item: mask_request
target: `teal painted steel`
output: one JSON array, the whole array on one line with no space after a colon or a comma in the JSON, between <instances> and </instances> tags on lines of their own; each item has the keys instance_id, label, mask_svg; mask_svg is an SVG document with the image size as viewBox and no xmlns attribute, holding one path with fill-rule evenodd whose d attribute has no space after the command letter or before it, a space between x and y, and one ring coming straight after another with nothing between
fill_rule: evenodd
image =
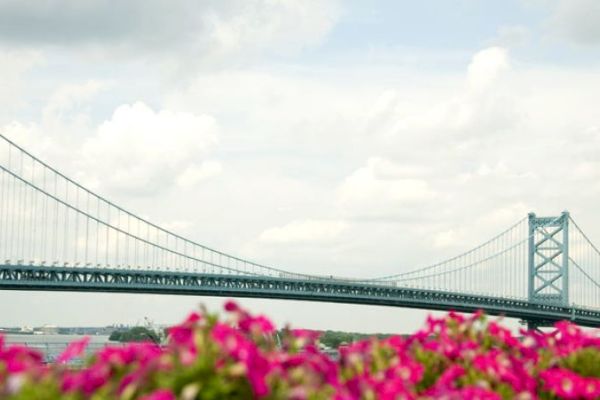
<instances>
[{"instance_id":1,"label":"teal painted steel","mask_svg":"<svg viewBox=\"0 0 600 400\"><path fill-rule=\"evenodd\" d=\"M569 241L568 236L570 215L566 211L557 217L537 217L534 212L529 214L529 241L528 262L529 268L528 297L529 301L545 304L556 304L564 306L569 304L568 276L569 264Z\"/></svg>"},{"instance_id":2,"label":"teal painted steel","mask_svg":"<svg viewBox=\"0 0 600 400\"><path fill-rule=\"evenodd\" d=\"M524 319L538 325L567 318L583 325L600 326L600 252L566 212L557 217L538 217L532 213L492 238L457 256L416 269L400 268L390 275L376 278L347 278L306 274L257 263L191 241L146 220L87 189L0 135L0 264L0 289L97 292L149 293L292 299L472 312L482 308L489 313Z\"/></svg>"},{"instance_id":3,"label":"teal painted steel","mask_svg":"<svg viewBox=\"0 0 600 400\"><path fill-rule=\"evenodd\" d=\"M452 310L462 312L474 312L481 309L490 314L522 319L542 325L565 319L585 326L600 327L600 312L580 308L534 303L526 301L468 294L380 285L351 283L329 279L311 281L270 277L138 271L107 269L2 265L0 269L0 289L9 290L61 291L82 292L107 292L140 294L144 293L228 297L281 299L414 308L434 310Z\"/></svg>"}]
</instances>

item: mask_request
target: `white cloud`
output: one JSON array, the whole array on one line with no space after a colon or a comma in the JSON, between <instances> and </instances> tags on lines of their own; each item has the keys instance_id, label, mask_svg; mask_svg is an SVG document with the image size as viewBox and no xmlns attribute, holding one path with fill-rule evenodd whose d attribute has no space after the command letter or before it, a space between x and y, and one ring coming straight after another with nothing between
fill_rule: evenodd
<instances>
[{"instance_id":1,"label":"white cloud","mask_svg":"<svg viewBox=\"0 0 600 400\"><path fill-rule=\"evenodd\" d=\"M256 1L244 2L244 7L233 12L225 7L208 13L207 21L209 35L213 41L214 52L221 54L236 53L248 54L248 49L260 50L272 48L285 52L317 44L326 35L336 22L339 14L339 6L334 1L310 0L265 1L260 0Z\"/></svg>"},{"instance_id":2,"label":"white cloud","mask_svg":"<svg viewBox=\"0 0 600 400\"><path fill-rule=\"evenodd\" d=\"M600 160L594 160L588 161L584 160L576 163L577 164L573 165L572 175L574 179L582 180L586 181L591 180L597 180L600 176Z\"/></svg>"},{"instance_id":3,"label":"white cloud","mask_svg":"<svg viewBox=\"0 0 600 400\"><path fill-rule=\"evenodd\" d=\"M25 148L34 153L45 153L50 141L50 137L45 137L39 132L39 128L37 124L32 122L28 123L24 123L19 121L13 121L6 124L0 128L0 132L9 139L15 142L20 146Z\"/></svg>"},{"instance_id":4,"label":"white cloud","mask_svg":"<svg viewBox=\"0 0 600 400\"><path fill-rule=\"evenodd\" d=\"M191 165L182 172L177 178L177 184L182 187L191 187L206 179L219 175L222 171L222 166L220 162L213 160L207 160L199 165L195 164Z\"/></svg>"},{"instance_id":5,"label":"white cloud","mask_svg":"<svg viewBox=\"0 0 600 400\"><path fill-rule=\"evenodd\" d=\"M161 227L170 231L180 234L185 231L191 227L191 223L188 221L168 221L170 222L165 222L161 223Z\"/></svg>"},{"instance_id":6,"label":"white cloud","mask_svg":"<svg viewBox=\"0 0 600 400\"><path fill-rule=\"evenodd\" d=\"M207 1L179 0L166 2L153 0L134 0L116 3L103 0L89 0L84 3L73 3L67 0L56 0L46 4L33 1L0 2L0 40L15 46L48 45L69 50L85 50L92 55L105 54L118 55L123 58L156 55L161 64L173 62L183 69L205 63L226 62L246 63L248 57L271 51L279 53L294 52L319 43L334 26L340 13L340 7L337 0L211 0Z\"/></svg>"},{"instance_id":7,"label":"white cloud","mask_svg":"<svg viewBox=\"0 0 600 400\"><path fill-rule=\"evenodd\" d=\"M524 45L531 36L531 32L529 28L525 26L521 25L508 25L506 26L502 26L498 28L497 37L492 40L492 43L501 47L505 47L509 48Z\"/></svg>"},{"instance_id":8,"label":"white cloud","mask_svg":"<svg viewBox=\"0 0 600 400\"><path fill-rule=\"evenodd\" d=\"M498 79L503 72L509 69L509 63L507 50L500 47L490 47L479 52L474 55L471 62L468 67L467 77L467 81L470 89L476 92L481 92L489 89Z\"/></svg>"},{"instance_id":9,"label":"white cloud","mask_svg":"<svg viewBox=\"0 0 600 400\"><path fill-rule=\"evenodd\" d=\"M552 15L550 19L550 26L559 34L574 43L584 45L600 45L600 2L593 0L560 0L555 7Z\"/></svg>"},{"instance_id":10,"label":"white cloud","mask_svg":"<svg viewBox=\"0 0 600 400\"><path fill-rule=\"evenodd\" d=\"M86 141L82 149L85 179L103 187L125 193L154 193L167 189L177 182L182 185L193 184L208 175L216 173L218 169L214 163L202 166L205 159L217 142L218 130L215 120L211 116L164 110L157 112L140 102L129 105L123 105L117 108L110 119L102 123L97 129L97 133Z\"/></svg>"},{"instance_id":11,"label":"white cloud","mask_svg":"<svg viewBox=\"0 0 600 400\"><path fill-rule=\"evenodd\" d=\"M528 179L535 179L537 176L535 172L530 170L523 172L515 171L508 167L505 162L501 161L494 165L490 165L484 160L477 168L461 174L457 175L457 181L463 184L479 180L490 180L492 179L500 181L510 181Z\"/></svg>"},{"instance_id":12,"label":"white cloud","mask_svg":"<svg viewBox=\"0 0 600 400\"><path fill-rule=\"evenodd\" d=\"M438 249L445 248L451 248L459 246L465 244L465 235L463 231L455 229L451 229L449 230L436 232L433 234L432 243L433 247Z\"/></svg>"},{"instance_id":13,"label":"white cloud","mask_svg":"<svg viewBox=\"0 0 600 400\"><path fill-rule=\"evenodd\" d=\"M53 92L42 112L42 117L44 120L57 121L61 121L66 118L75 119L72 114L83 104L87 104L92 99L101 91L107 89L108 83L95 80L90 80L81 84L66 84L59 87Z\"/></svg>"},{"instance_id":14,"label":"white cloud","mask_svg":"<svg viewBox=\"0 0 600 400\"><path fill-rule=\"evenodd\" d=\"M549 67L522 62L516 50L514 63L505 48L493 47L474 53L469 65L467 56L460 55L461 71L446 68L449 58L435 57L434 69L409 70L389 62L411 54L379 59L388 65L365 66L364 60L346 58L342 65L333 53L324 67L316 54L314 64L270 64L266 58L249 70L234 62L232 67L199 75L191 81L167 85L124 74L108 87L96 78L70 89L68 83L56 85L55 95L45 97L36 92L25 98L33 110L2 126L23 145L57 167L70 162L63 171L90 184L130 210L167 225L202 243L294 271L354 276L371 276L399 272L470 249L531 211L551 215L569 207L577 219L584 219L592 237L600 237L600 221L595 211L600 190L600 145L598 103L600 76L594 68ZM230 20L228 14L219 23L232 23L221 39L213 37L197 48L210 49L225 59L252 59L252 54L281 51L287 36L262 38L253 21ZM47 87L53 86L51 72L33 77L31 85ZM121 113L109 116L115 108L133 98L142 98L146 103L120 106ZM319 41L319 36L295 42L293 51ZM73 69L75 77L82 73L80 64ZM91 78L99 70L83 71ZM110 59L118 71L121 62ZM101 92L98 104L91 97Z\"/></svg>"},{"instance_id":15,"label":"white cloud","mask_svg":"<svg viewBox=\"0 0 600 400\"><path fill-rule=\"evenodd\" d=\"M388 159L380 157L371 157L366 161L367 168L371 171L372 175L378 179L389 179L391 180L408 178L425 174L428 171L426 167L418 165L398 164Z\"/></svg>"},{"instance_id":16,"label":"white cloud","mask_svg":"<svg viewBox=\"0 0 600 400\"><path fill-rule=\"evenodd\" d=\"M337 203L346 215L361 217L378 217L391 216L405 213L406 207L410 207L431 201L436 198L436 194L427 181L409 175L414 169L401 166L387 159L373 157L368 159L366 165L360 168L344 179L337 191Z\"/></svg>"},{"instance_id":17,"label":"white cloud","mask_svg":"<svg viewBox=\"0 0 600 400\"><path fill-rule=\"evenodd\" d=\"M520 115L516 111L516 101L508 89L505 79L510 69L508 51L500 47L489 47L474 54L469 65L462 85L453 93L427 98L423 101L415 91L403 92L386 90L374 104L368 113L366 126L373 137L373 128L379 130L379 135L387 138L387 145L394 145L408 153L412 153L411 149L427 145L433 140L451 146L463 145L474 140L481 140L490 135L506 131L518 123ZM431 94L438 93L432 89Z\"/></svg>"},{"instance_id":18,"label":"white cloud","mask_svg":"<svg viewBox=\"0 0 600 400\"><path fill-rule=\"evenodd\" d=\"M283 226L270 228L265 230L259 236L258 241L267 244L298 244L307 243L324 244L336 239L348 228L348 224L344 221L328 220L301 220L291 222Z\"/></svg>"},{"instance_id":19,"label":"white cloud","mask_svg":"<svg viewBox=\"0 0 600 400\"><path fill-rule=\"evenodd\" d=\"M7 115L16 110L18 106L25 104L25 100L22 96L22 92L26 83L23 78L26 72L43 62L43 57L39 51L28 49L19 50L0 46L0 106L3 110L0 114L0 123L4 122L2 113Z\"/></svg>"},{"instance_id":20,"label":"white cloud","mask_svg":"<svg viewBox=\"0 0 600 400\"><path fill-rule=\"evenodd\" d=\"M234 69L200 75L184 88L177 88L169 94L166 106L188 111L203 110L218 118L228 137L235 140L236 150L245 149L251 152L264 151L285 153L292 147L296 153L309 149L310 151L339 148L341 141L355 134L369 97L356 92L352 86L348 87L346 80L340 81L299 75L295 73L276 71Z\"/></svg>"},{"instance_id":21,"label":"white cloud","mask_svg":"<svg viewBox=\"0 0 600 400\"><path fill-rule=\"evenodd\" d=\"M494 226L498 227L498 233L503 229L523 218L530 212L534 211L523 202L517 202L512 204L505 204L488 212L477 219L476 223L482 226Z\"/></svg>"},{"instance_id":22,"label":"white cloud","mask_svg":"<svg viewBox=\"0 0 600 400\"><path fill-rule=\"evenodd\" d=\"M93 123L90 113L90 103L97 94L108 87L108 83L93 80L81 83L67 83L59 86L50 92L46 103L42 106L39 120L23 121L17 119L0 126L0 131L9 138L35 155L39 156L44 160L52 160L54 167L66 172L73 171L73 164L81 161L81 147L83 140L93 133L94 129ZM73 157L76 153L80 157Z\"/></svg>"}]
</instances>

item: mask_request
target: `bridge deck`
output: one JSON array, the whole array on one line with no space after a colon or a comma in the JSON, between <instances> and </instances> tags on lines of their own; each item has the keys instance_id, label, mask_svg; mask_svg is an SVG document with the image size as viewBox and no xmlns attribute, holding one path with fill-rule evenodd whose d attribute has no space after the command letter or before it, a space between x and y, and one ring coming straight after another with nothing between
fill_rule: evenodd
<instances>
[{"instance_id":1,"label":"bridge deck","mask_svg":"<svg viewBox=\"0 0 600 400\"><path fill-rule=\"evenodd\" d=\"M87 292L105 292L138 293L283 299L415 308L435 310L453 310L461 312L474 312L481 309L490 314L546 323L566 319L585 326L600 327L600 311L578 308L531 303L523 299L510 299L463 293L457 293L386 285L364 284L332 279L307 280L253 276L205 274L176 272L89 268L10 265L0 265L0 289Z\"/></svg>"}]
</instances>

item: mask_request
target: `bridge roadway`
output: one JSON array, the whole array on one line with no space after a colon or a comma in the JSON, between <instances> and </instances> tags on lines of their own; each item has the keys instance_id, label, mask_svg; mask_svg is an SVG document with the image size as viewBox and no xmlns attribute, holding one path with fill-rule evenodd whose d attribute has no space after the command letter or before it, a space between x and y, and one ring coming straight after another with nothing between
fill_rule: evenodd
<instances>
[{"instance_id":1,"label":"bridge roadway","mask_svg":"<svg viewBox=\"0 0 600 400\"><path fill-rule=\"evenodd\" d=\"M467 312L474 312L480 309L491 315L503 315L542 325L565 319L584 326L600 327L600 311L574 307L566 307L531 303L525 300L492 297L479 295L385 285L368 284L327 278L310 280L256 276L205 274L183 272L128 270L122 269L52 266L0 265L0 290L19 290L159 294L281 299L415 308L422 309Z\"/></svg>"}]
</instances>

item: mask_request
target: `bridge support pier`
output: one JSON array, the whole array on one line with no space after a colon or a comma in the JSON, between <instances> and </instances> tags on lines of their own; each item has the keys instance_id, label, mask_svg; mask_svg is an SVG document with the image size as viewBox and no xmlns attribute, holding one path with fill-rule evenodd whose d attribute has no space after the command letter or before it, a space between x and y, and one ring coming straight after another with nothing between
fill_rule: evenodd
<instances>
[{"instance_id":1,"label":"bridge support pier","mask_svg":"<svg viewBox=\"0 0 600 400\"><path fill-rule=\"evenodd\" d=\"M521 322L525 325L526 325L527 330L532 331L536 330L537 331L541 330L540 329L540 327L538 321L532 320L526 320Z\"/></svg>"},{"instance_id":2,"label":"bridge support pier","mask_svg":"<svg viewBox=\"0 0 600 400\"><path fill-rule=\"evenodd\" d=\"M528 320L519 320L520 324L526 326L526 329L530 331L541 331L541 328L546 327L552 327L553 323L549 321L540 320L536 319L532 319Z\"/></svg>"}]
</instances>

